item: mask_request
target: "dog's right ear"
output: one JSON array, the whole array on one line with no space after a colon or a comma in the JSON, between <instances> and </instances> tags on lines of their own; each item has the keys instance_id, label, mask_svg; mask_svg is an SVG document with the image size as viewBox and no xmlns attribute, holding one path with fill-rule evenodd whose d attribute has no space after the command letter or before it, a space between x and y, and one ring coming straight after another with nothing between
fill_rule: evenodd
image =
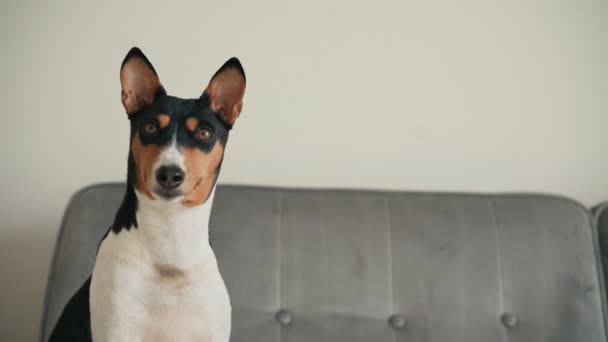
<instances>
[{"instance_id":1,"label":"dog's right ear","mask_svg":"<svg viewBox=\"0 0 608 342\"><path fill-rule=\"evenodd\" d=\"M139 48L133 47L124 59L121 66L120 77L121 85L122 89L121 94L121 101L129 117L139 111L145 106L153 102L155 97L160 94L164 94L165 91L153 66Z\"/></svg>"}]
</instances>

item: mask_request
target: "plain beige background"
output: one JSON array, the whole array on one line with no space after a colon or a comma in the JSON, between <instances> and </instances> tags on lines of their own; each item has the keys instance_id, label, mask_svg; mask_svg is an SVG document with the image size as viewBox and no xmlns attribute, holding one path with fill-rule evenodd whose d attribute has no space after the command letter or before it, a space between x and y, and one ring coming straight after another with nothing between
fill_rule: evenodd
<instances>
[{"instance_id":1,"label":"plain beige background","mask_svg":"<svg viewBox=\"0 0 608 342\"><path fill-rule=\"evenodd\" d=\"M61 215L71 193L91 183L125 179L129 125L119 100L118 66L131 45L140 46L154 64L169 94L185 97L198 97L215 70L233 54L241 58L249 78L244 111L229 141L221 182L297 186L466 191L532 191L564 194L589 205L608 198L608 2L587 0L553 1L335 1L313 0L305 1L199 1L195 3L102 1L2 2L0 26L1 59L0 210L0 339L7 341L35 341L47 271Z\"/></svg>"}]
</instances>

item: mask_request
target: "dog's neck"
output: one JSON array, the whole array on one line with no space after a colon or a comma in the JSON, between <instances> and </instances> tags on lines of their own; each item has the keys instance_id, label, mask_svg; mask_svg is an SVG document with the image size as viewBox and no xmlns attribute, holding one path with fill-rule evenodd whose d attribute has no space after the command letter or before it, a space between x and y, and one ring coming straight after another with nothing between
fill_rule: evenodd
<instances>
[{"instance_id":1,"label":"dog's neck","mask_svg":"<svg viewBox=\"0 0 608 342\"><path fill-rule=\"evenodd\" d=\"M179 202L168 202L158 199L152 200L137 191L138 205L136 215L138 226L137 231L138 239L146 253L153 263L182 268L188 268L208 258L215 258L209 243L209 231L208 226L215 189L214 187L206 202L198 206L190 208L184 206Z\"/></svg>"}]
</instances>

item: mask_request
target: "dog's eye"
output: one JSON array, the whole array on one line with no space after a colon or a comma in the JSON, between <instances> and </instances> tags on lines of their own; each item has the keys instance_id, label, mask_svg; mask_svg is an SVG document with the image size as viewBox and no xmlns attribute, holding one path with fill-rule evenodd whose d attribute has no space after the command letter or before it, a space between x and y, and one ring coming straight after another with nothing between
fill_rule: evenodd
<instances>
[{"instance_id":1,"label":"dog's eye","mask_svg":"<svg viewBox=\"0 0 608 342\"><path fill-rule=\"evenodd\" d=\"M147 121L143 126L143 127L142 131L144 135L149 136L153 136L157 134L158 132L158 126L155 122L151 121Z\"/></svg>"},{"instance_id":2,"label":"dog's eye","mask_svg":"<svg viewBox=\"0 0 608 342\"><path fill-rule=\"evenodd\" d=\"M209 128L205 127L200 127L196 130L195 134L195 138L199 141L204 142L208 141L212 138L213 134L211 130Z\"/></svg>"}]
</instances>

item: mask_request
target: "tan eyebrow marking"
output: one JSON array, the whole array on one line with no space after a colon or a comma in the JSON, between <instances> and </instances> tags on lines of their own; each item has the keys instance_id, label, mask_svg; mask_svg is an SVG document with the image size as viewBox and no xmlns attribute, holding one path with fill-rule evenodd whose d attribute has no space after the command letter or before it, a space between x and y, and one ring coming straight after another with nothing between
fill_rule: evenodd
<instances>
[{"instance_id":1,"label":"tan eyebrow marking","mask_svg":"<svg viewBox=\"0 0 608 342\"><path fill-rule=\"evenodd\" d=\"M194 118L195 117L191 117L186 120L186 127L189 131L194 132L198 126L199 124L198 119Z\"/></svg>"},{"instance_id":2,"label":"tan eyebrow marking","mask_svg":"<svg viewBox=\"0 0 608 342\"><path fill-rule=\"evenodd\" d=\"M170 118L169 115L165 114L160 114L156 116L159 123L160 128L164 128L168 126L170 122Z\"/></svg>"}]
</instances>

